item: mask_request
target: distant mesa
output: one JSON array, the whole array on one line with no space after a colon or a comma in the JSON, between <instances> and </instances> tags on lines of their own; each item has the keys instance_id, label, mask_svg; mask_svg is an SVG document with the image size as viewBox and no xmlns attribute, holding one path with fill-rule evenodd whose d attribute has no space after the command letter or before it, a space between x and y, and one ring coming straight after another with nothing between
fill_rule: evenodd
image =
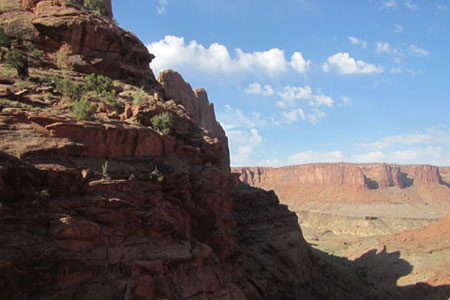
<instances>
[{"instance_id":1,"label":"distant mesa","mask_svg":"<svg viewBox=\"0 0 450 300\"><path fill-rule=\"evenodd\" d=\"M276 168L264 167L236 167L231 170L240 174L240 180L252 186L275 190L283 203L293 205L309 201L328 201L348 203L394 203L398 202L435 203L440 202L448 204L450 193L448 186L449 173L448 169L430 165L400 165L381 163L358 164L346 163L317 163Z\"/></svg>"}]
</instances>

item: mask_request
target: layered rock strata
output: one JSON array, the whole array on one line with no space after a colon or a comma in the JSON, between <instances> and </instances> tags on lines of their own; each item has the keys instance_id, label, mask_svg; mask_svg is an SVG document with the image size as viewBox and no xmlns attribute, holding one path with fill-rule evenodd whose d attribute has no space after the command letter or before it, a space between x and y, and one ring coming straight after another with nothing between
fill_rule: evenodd
<instances>
[{"instance_id":1,"label":"layered rock strata","mask_svg":"<svg viewBox=\"0 0 450 300\"><path fill-rule=\"evenodd\" d=\"M17 0L1 0L0 21L7 34L31 41L38 47L54 57L56 63L56 51L63 51L67 57L61 63L70 66L75 70L85 73L96 73L146 86L158 90L159 86L152 71L148 66L154 57L140 40L133 34L118 27L111 18L99 17L82 11L79 6L69 1L59 0L21 1ZM106 7L110 9L110 1L106 0ZM109 9L110 15L113 11Z\"/></svg>"},{"instance_id":2,"label":"layered rock strata","mask_svg":"<svg viewBox=\"0 0 450 300\"><path fill-rule=\"evenodd\" d=\"M282 202L293 206L312 201L336 203L414 203L418 204L431 203L448 206L448 198L450 194L450 190L439 173L439 167L428 165L406 165L372 164L325 163L321 164L310 164L277 168L253 167L234 167L231 171L239 173L242 181L252 186L268 189L273 189L280 197Z\"/></svg>"}]
</instances>

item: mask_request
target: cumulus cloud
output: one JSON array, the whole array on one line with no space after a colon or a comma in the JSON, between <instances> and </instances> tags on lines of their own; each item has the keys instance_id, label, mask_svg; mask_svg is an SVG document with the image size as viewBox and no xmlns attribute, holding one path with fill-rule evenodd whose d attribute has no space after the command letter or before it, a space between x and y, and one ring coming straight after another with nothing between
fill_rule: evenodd
<instances>
[{"instance_id":1,"label":"cumulus cloud","mask_svg":"<svg viewBox=\"0 0 450 300\"><path fill-rule=\"evenodd\" d=\"M266 96L270 96L274 94L274 92L273 88L269 85L265 85L263 86L259 83L254 82L256 83L251 83L247 89L246 88L245 93L250 94L256 94Z\"/></svg>"},{"instance_id":2,"label":"cumulus cloud","mask_svg":"<svg viewBox=\"0 0 450 300\"><path fill-rule=\"evenodd\" d=\"M304 101L310 106L314 106L318 107L322 106L331 107L333 106L334 102L332 98L326 95L322 94L314 94L310 86L298 87L286 86L283 90L278 93L282 100L277 102L277 106L281 108L289 107L293 107L297 105L297 100Z\"/></svg>"},{"instance_id":3,"label":"cumulus cloud","mask_svg":"<svg viewBox=\"0 0 450 300\"><path fill-rule=\"evenodd\" d=\"M365 41L352 36L348 36L349 40L352 45L361 45L361 47L365 49L366 47L367 49L367 42Z\"/></svg>"},{"instance_id":4,"label":"cumulus cloud","mask_svg":"<svg viewBox=\"0 0 450 300\"><path fill-rule=\"evenodd\" d=\"M227 135L229 140L231 152L231 164L234 166L248 166L254 164L254 154L255 150L263 140L259 133L257 129L252 128L249 130L231 130L227 131Z\"/></svg>"},{"instance_id":5,"label":"cumulus cloud","mask_svg":"<svg viewBox=\"0 0 450 300\"><path fill-rule=\"evenodd\" d=\"M322 119L326 116L326 114L318 109L313 109L307 112L300 108L296 108L296 109L287 110L282 112L283 119L279 122L282 123L287 123L287 124L295 122L299 120L312 122L310 123L315 124L316 124Z\"/></svg>"},{"instance_id":6,"label":"cumulus cloud","mask_svg":"<svg viewBox=\"0 0 450 300\"><path fill-rule=\"evenodd\" d=\"M280 49L276 48L263 51L245 52L241 49L237 48L232 56L226 46L215 42L208 47L206 47L194 40L188 43L181 37L168 35L162 40L147 45L149 51L156 56L151 65L154 70L158 72L164 69L170 68L181 69L184 67L204 72L230 73L237 72L244 72L263 73L270 76L276 76L291 69L301 73L306 72L309 68L311 62L304 59L301 52L295 52L292 56L290 62L286 60L284 51Z\"/></svg>"},{"instance_id":7,"label":"cumulus cloud","mask_svg":"<svg viewBox=\"0 0 450 300\"><path fill-rule=\"evenodd\" d=\"M323 65L323 69L325 72L329 72L331 68L335 68L339 73L344 74L369 74L380 73L384 71L383 67L368 63L361 60L357 60L351 57L349 53L345 52L344 53L340 52L328 57L327 62Z\"/></svg>"},{"instance_id":8,"label":"cumulus cloud","mask_svg":"<svg viewBox=\"0 0 450 300\"><path fill-rule=\"evenodd\" d=\"M157 5L156 9L159 14L164 14L166 10L167 5L169 4L169 0L157 0Z\"/></svg>"},{"instance_id":9,"label":"cumulus cloud","mask_svg":"<svg viewBox=\"0 0 450 300\"><path fill-rule=\"evenodd\" d=\"M330 162L339 162L343 160L343 155L341 151L335 150L337 151L327 152L325 153L313 151L308 151L296 153L290 156L289 155L288 162L291 164L303 164L307 163Z\"/></svg>"},{"instance_id":10,"label":"cumulus cloud","mask_svg":"<svg viewBox=\"0 0 450 300\"><path fill-rule=\"evenodd\" d=\"M304 73L309 70L311 62L310 60L306 61L303 56L301 52L296 52L292 55L291 59L290 66L295 70L300 73Z\"/></svg>"},{"instance_id":11,"label":"cumulus cloud","mask_svg":"<svg viewBox=\"0 0 450 300\"><path fill-rule=\"evenodd\" d=\"M429 51L426 50L421 48L416 45L412 44L409 49L410 49L411 53L416 56L422 57L424 56L428 56L430 54Z\"/></svg>"}]
</instances>

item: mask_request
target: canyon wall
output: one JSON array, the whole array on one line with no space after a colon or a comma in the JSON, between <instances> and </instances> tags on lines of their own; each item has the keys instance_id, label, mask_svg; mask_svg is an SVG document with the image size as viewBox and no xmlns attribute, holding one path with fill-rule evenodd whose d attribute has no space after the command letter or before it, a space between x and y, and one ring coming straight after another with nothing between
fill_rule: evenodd
<instances>
[{"instance_id":1,"label":"canyon wall","mask_svg":"<svg viewBox=\"0 0 450 300\"><path fill-rule=\"evenodd\" d=\"M439 173L440 167L428 165L396 165L380 163L364 164L334 163L324 163L320 164L310 164L277 168L253 167L242 167L232 168L233 172L239 173L242 181L250 185L266 189L273 189L280 197L283 203L294 205L310 201L338 203L430 203L447 205L450 193L447 185Z\"/></svg>"},{"instance_id":2,"label":"canyon wall","mask_svg":"<svg viewBox=\"0 0 450 300\"><path fill-rule=\"evenodd\" d=\"M227 140L204 90L194 90L174 71L163 72L157 81L148 65L153 57L134 35L118 27L111 20L82 11L70 1L55 0L28 1L0 0L0 24L12 38L15 47L25 40L44 51L43 55L29 65L30 77L23 81L13 76L0 80L0 274L0 297L7 299L304 299L392 298L393 291L380 290L339 266L330 263L311 249L304 239L295 214L279 203L276 194L238 183L237 175L230 173ZM109 103L97 95L85 94L93 117L81 119L71 110L79 100L65 99L53 81L64 80L81 84L89 72L106 75L119 80L114 84L115 96ZM367 186L363 172L349 165L340 171L340 178L333 178L331 169L319 179L309 179L319 184ZM149 118L164 112L171 116L172 122L163 131L152 123ZM55 50L68 53L67 59L59 62ZM143 101L133 101L136 94L141 95ZM7 67L0 61L0 69Z\"/></svg>"}]
</instances>

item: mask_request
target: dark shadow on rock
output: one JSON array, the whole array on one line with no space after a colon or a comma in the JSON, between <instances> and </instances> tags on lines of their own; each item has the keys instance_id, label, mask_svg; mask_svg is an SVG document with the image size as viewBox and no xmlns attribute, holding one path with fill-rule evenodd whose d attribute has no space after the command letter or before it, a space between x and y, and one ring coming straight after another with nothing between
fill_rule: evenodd
<instances>
[{"instance_id":1,"label":"dark shadow on rock","mask_svg":"<svg viewBox=\"0 0 450 300\"><path fill-rule=\"evenodd\" d=\"M408 174L401 172L400 171L400 176L402 184L402 187L405 188L412 186L414 183L414 179L408 177Z\"/></svg>"},{"instance_id":2,"label":"dark shadow on rock","mask_svg":"<svg viewBox=\"0 0 450 300\"><path fill-rule=\"evenodd\" d=\"M367 177L366 178L366 183L368 188L372 190L375 190L379 188L379 186L378 182Z\"/></svg>"},{"instance_id":3,"label":"dark shadow on rock","mask_svg":"<svg viewBox=\"0 0 450 300\"><path fill-rule=\"evenodd\" d=\"M400 277L410 274L414 267L408 262L400 258L400 252L389 253L384 249L378 253L376 249L366 252L359 258L353 261L326 253L309 246L304 239L295 214L279 203L278 199L273 191L269 192L240 183L238 189L233 213L237 222L237 236L239 245L243 255L243 263L249 281L264 299L448 299L450 295L450 286L446 285L434 287L424 283L403 287L397 286L397 281Z\"/></svg>"}]
</instances>

